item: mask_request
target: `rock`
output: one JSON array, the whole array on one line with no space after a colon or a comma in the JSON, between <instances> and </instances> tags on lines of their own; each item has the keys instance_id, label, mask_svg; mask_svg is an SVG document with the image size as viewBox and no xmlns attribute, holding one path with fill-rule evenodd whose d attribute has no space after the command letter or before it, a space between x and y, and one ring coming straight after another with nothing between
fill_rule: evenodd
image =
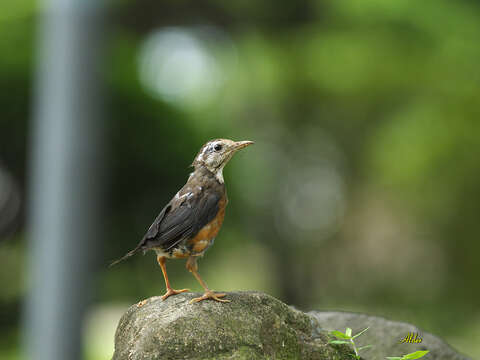
<instances>
[{"instance_id":1,"label":"rock","mask_svg":"<svg viewBox=\"0 0 480 360\"><path fill-rule=\"evenodd\" d=\"M331 345L327 335L330 330L339 330L344 331L346 327L352 328L355 333L369 326L371 328L357 339L360 345L373 344L374 348L361 351L362 359L383 360L387 356L398 356L418 350L426 349L431 350L424 360L467 360L467 358L457 353L440 339L409 324L391 321L378 317L352 313L332 312L316 312L304 313L293 308L266 294L255 292L234 292L227 295L231 303L218 303L210 300L192 304L188 301L201 294L185 293L170 297L163 302L160 297L152 297L142 306L132 305L121 318L115 337L115 351L112 360L207 359L286 359L353 360L351 349L345 345ZM397 343L409 332L419 332L424 341L419 344L401 344Z\"/></svg>"},{"instance_id":2,"label":"rock","mask_svg":"<svg viewBox=\"0 0 480 360\"><path fill-rule=\"evenodd\" d=\"M141 308L133 304L121 318L115 337L115 349L113 360L206 359L322 359L351 360L350 351L347 346L336 346L328 345L328 339L325 333L318 330L318 326L313 318L284 304L278 300L265 294L254 292L234 292L228 294L229 303L220 303L209 300L198 303L190 304L190 300L200 294L185 293L170 297L164 301L157 297L151 297Z\"/></svg>"},{"instance_id":3,"label":"rock","mask_svg":"<svg viewBox=\"0 0 480 360\"><path fill-rule=\"evenodd\" d=\"M384 318L355 313L341 312L314 312L307 313L317 319L321 330L339 330L344 332L346 327L350 327L354 334L368 327L370 328L363 334L357 338L360 346L372 344L374 347L361 351L360 354L366 359L384 359L388 356L401 356L419 350L430 350L429 354L422 359L428 360L468 360L468 358L458 353L438 337L426 332L411 324L401 322L391 321ZM400 343L400 340L404 338L409 333L418 333L422 339L422 343Z\"/></svg>"}]
</instances>

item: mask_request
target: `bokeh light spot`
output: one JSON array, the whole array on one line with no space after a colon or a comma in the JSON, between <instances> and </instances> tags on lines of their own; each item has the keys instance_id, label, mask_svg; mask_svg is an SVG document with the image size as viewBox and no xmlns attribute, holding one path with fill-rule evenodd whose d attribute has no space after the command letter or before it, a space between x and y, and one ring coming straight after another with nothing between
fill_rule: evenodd
<instances>
[{"instance_id":1,"label":"bokeh light spot","mask_svg":"<svg viewBox=\"0 0 480 360\"><path fill-rule=\"evenodd\" d=\"M141 48L139 55L139 74L142 85L154 96L163 100L181 105L198 105L209 101L218 91L224 80L223 72L219 62L209 42L214 41L212 31L205 31L205 29L172 28L157 30L147 37Z\"/></svg>"}]
</instances>

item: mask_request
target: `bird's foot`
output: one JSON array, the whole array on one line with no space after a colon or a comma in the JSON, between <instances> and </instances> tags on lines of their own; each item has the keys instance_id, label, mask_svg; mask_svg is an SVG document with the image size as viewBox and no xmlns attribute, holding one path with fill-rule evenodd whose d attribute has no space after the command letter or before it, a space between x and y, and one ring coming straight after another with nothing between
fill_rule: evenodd
<instances>
[{"instance_id":1,"label":"bird's foot","mask_svg":"<svg viewBox=\"0 0 480 360\"><path fill-rule=\"evenodd\" d=\"M162 296L161 297L162 300L164 300L168 298L169 296L174 295L181 293L191 291L188 289L175 290L170 288L168 288L166 293Z\"/></svg>"},{"instance_id":2,"label":"bird's foot","mask_svg":"<svg viewBox=\"0 0 480 360\"><path fill-rule=\"evenodd\" d=\"M195 298L190 301L190 303L192 303L199 302L204 300L211 299L220 302L226 303L231 301L232 300L219 299L226 296L226 294L224 293L216 293L212 291L207 291L200 297Z\"/></svg>"}]
</instances>

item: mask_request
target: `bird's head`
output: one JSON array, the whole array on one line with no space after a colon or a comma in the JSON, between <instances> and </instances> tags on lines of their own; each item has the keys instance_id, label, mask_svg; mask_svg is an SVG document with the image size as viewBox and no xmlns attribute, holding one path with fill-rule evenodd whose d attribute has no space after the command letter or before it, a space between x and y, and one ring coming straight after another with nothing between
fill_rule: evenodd
<instances>
[{"instance_id":1,"label":"bird's head","mask_svg":"<svg viewBox=\"0 0 480 360\"><path fill-rule=\"evenodd\" d=\"M192 164L196 169L202 166L206 167L210 172L214 173L219 181L223 183L223 168L226 164L237 151L254 143L251 141L237 141L237 142L227 139L215 139L204 144L195 158Z\"/></svg>"}]
</instances>

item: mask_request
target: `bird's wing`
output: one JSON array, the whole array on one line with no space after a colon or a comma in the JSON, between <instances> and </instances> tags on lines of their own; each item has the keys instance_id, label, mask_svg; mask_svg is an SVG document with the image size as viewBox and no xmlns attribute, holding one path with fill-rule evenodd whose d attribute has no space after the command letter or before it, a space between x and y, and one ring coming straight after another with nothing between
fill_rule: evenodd
<instances>
[{"instance_id":1,"label":"bird's wing","mask_svg":"<svg viewBox=\"0 0 480 360\"><path fill-rule=\"evenodd\" d=\"M156 247L160 247L166 251L172 248L179 242L185 239L191 238L207 224L214 219L219 210L219 203L221 195L212 191L204 191L186 196L179 205L173 203L175 199L165 207L149 229L143 239L141 249L146 250Z\"/></svg>"},{"instance_id":2,"label":"bird's wing","mask_svg":"<svg viewBox=\"0 0 480 360\"><path fill-rule=\"evenodd\" d=\"M188 187L181 190L162 210L156 218L142 239L135 248L119 259L109 264L112 266L132 256L141 250L146 251L155 247L159 247L167 251L183 240L194 236L207 224L214 219L219 210L219 202L221 198L221 194L212 191L186 192L189 188ZM187 193L180 196L183 192Z\"/></svg>"},{"instance_id":3,"label":"bird's wing","mask_svg":"<svg viewBox=\"0 0 480 360\"><path fill-rule=\"evenodd\" d=\"M173 200L172 200L164 207L149 228L147 232L142 239L140 243L140 244L144 244L147 240L155 238L158 234L159 232L159 228L160 224L165 216L171 209Z\"/></svg>"},{"instance_id":4,"label":"bird's wing","mask_svg":"<svg viewBox=\"0 0 480 360\"><path fill-rule=\"evenodd\" d=\"M170 212L172 201L164 207L160 213L156 218L141 241L137 245L137 246L122 257L112 262L109 266L113 266L134 255L141 250L145 250L145 245L148 240L154 238L158 232L159 225L166 213Z\"/></svg>"}]
</instances>

